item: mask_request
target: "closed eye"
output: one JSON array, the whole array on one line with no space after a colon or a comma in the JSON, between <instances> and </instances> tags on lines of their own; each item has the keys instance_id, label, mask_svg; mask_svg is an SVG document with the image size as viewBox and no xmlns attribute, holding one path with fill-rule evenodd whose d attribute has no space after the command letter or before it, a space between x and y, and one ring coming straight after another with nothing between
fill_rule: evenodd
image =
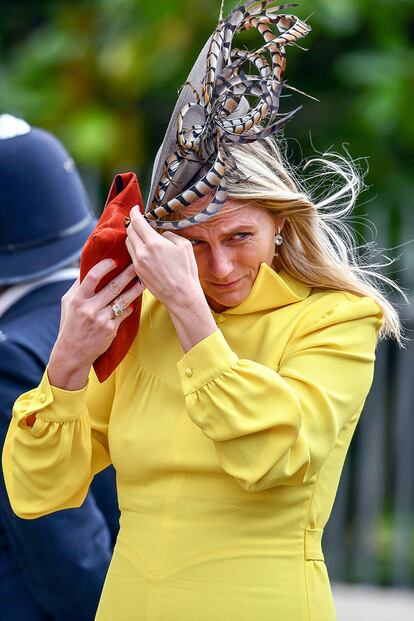
<instances>
[{"instance_id":1,"label":"closed eye","mask_svg":"<svg viewBox=\"0 0 414 621\"><path fill-rule=\"evenodd\" d=\"M243 240L251 236L252 234L248 232L236 232L238 233L234 233L230 238L232 240L237 240L235 241Z\"/></svg>"},{"instance_id":2,"label":"closed eye","mask_svg":"<svg viewBox=\"0 0 414 621\"><path fill-rule=\"evenodd\" d=\"M252 233L248 232L241 231L241 232L234 233L230 235L227 239L229 241L241 241L247 239L247 238L252 236ZM190 243L194 246L198 246L206 242L202 240L194 239L189 239Z\"/></svg>"}]
</instances>

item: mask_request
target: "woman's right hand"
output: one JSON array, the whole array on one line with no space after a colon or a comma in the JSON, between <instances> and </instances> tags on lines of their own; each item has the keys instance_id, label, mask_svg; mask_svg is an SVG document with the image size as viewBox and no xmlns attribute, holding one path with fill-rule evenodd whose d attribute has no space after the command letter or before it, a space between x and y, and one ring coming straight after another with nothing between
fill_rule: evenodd
<instances>
[{"instance_id":1,"label":"woman's right hand","mask_svg":"<svg viewBox=\"0 0 414 621\"><path fill-rule=\"evenodd\" d=\"M144 287L140 282L134 283L126 292L121 293L136 275L134 266L130 265L98 292L96 294L96 288L103 277L115 268L115 263L110 259L105 259L92 267L81 283L77 280L62 298L62 306L61 319L58 337L52 351L48 367L49 382L54 386L68 390L78 390L86 384L91 365L104 352L108 349L115 337L122 321L133 312L132 302L144 291ZM123 310L122 314L116 317L112 309L113 304L119 304Z\"/></svg>"}]
</instances>

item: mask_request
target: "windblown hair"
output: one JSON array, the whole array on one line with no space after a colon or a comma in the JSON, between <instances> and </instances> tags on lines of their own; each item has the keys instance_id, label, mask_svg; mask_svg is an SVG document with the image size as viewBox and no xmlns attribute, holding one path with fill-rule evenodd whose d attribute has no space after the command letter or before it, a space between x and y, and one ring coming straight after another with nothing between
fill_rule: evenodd
<instances>
[{"instance_id":1,"label":"windblown hair","mask_svg":"<svg viewBox=\"0 0 414 621\"><path fill-rule=\"evenodd\" d=\"M308 160L303 169L304 173L314 170L308 178L319 180L317 186L327 180L330 190L324 192L321 200L312 199L312 190L307 188L306 180L297 178L284 159L278 146L272 137L248 144L235 144L228 147L236 165L237 175L231 174L226 178L228 198L251 202L280 216L286 216L282 234L284 243L278 247L277 267L282 269L303 283L316 288L342 290L361 296L369 296L376 300L383 313L383 324L380 334L381 338L391 336L401 343L401 323L396 310L383 293L384 285L392 288L405 298L404 294L397 285L384 275L376 271L379 265L370 265L360 248L357 249L352 231L344 220L352 211L362 186L362 179L350 159L331 153ZM338 188L338 178L342 181ZM370 249L367 243L365 250Z\"/></svg>"}]
</instances>

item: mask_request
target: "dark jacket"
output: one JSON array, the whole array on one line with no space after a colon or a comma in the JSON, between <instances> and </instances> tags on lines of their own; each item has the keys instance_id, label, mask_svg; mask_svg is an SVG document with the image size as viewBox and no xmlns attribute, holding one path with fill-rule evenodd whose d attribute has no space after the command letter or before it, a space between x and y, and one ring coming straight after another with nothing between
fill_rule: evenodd
<instances>
[{"instance_id":1,"label":"dark jacket","mask_svg":"<svg viewBox=\"0 0 414 621\"><path fill-rule=\"evenodd\" d=\"M12 513L1 474L0 481L0 621L93 621L118 529L118 512L113 468L109 468L96 477L82 508L61 511L35 520L22 520ZM58 331L60 312L60 299L73 281L64 281L44 285L23 297L0 318L0 439L2 447L10 420L13 403L19 395L37 385L43 373Z\"/></svg>"}]
</instances>

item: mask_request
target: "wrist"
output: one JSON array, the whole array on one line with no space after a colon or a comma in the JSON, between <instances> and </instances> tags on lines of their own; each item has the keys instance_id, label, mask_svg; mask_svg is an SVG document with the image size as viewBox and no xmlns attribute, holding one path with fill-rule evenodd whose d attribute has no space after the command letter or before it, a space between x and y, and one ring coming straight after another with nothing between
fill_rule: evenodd
<instances>
[{"instance_id":1,"label":"wrist","mask_svg":"<svg viewBox=\"0 0 414 621\"><path fill-rule=\"evenodd\" d=\"M86 385L91 367L91 364L78 360L68 353L61 350L57 343L52 351L48 365L47 370L49 381L52 386L65 390L80 390Z\"/></svg>"},{"instance_id":2,"label":"wrist","mask_svg":"<svg viewBox=\"0 0 414 621\"><path fill-rule=\"evenodd\" d=\"M186 305L180 306L178 302L173 309L168 309L177 334L183 348L184 352L187 352L218 329L203 293L202 297L194 297L190 300L187 299Z\"/></svg>"},{"instance_id":3,"label":"wrist","mask_svg":"<svg viewBox=\"0 0 414 621\"><path fill-rule=\"evenodd\" d=\"M174 297L171 302L166 305L170 314L179 316L187 310L192 308L197 309L201 309L204 307L211 315L210 310L201 285L196 285L191 288L182 291L176 290Z\"/></svg>"}]
</instances>

